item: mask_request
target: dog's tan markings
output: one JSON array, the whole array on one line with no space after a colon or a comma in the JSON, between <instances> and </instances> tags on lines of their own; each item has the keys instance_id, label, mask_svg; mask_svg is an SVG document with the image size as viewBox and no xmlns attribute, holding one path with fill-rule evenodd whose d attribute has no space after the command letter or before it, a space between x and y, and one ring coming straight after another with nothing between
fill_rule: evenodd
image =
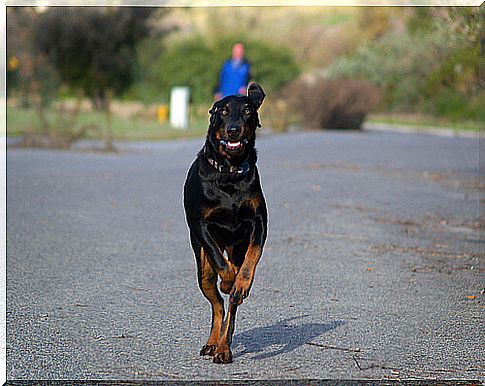
<instances>
[{"instance_id":1,"label":"dog's tan markings","mask_svg":"<svg viewBox=\"0 0 485 386\"><path fill-rule=\"evenodd\" d=\"M261 202L261 198L259 196L255 196L249 200L245 201L245 204L251 208L252 208L253 211L256 211L259 206Z\"/></svg>"},{"instance_id":2,"label":"dog's tan markings","mask_svg":"<svg viewBox=\"0 0 485 386\"><path fill-rule=\"evenodd\" d=\"M203 248L201 248L200 258L201 270L201 288L204 295L212 305L212 323L211 332L207 343L203 347L200 353L202 355L214 355L216 349L220 339L220 335L223 324L224 314L224 307L222 299L217 288L217 282L218 276L210 264L207 256Z\"/></svg>"},{"instance_id":3,"label":"dog's tan markings","mask_svg":"<svg viewBox=\"0 0 485 386\"><path fill-rule=\"evenodd\" d=\"M230 158L230 155L226 152L224 150L224 146L220 145L219 148L219 153L225 157Z\"/></svg>"},{"instance_id":4,"label":"dog's tan markings","mask_svg":"<svg viewBox=\"0 0 485 386\"><path fill-rule=\"evenodd\" d=\"M202 216L204 219L208 219L216 210L215 208L207 207L202 210Z\"/></svg>"},{"instance_id":5,"label":"dog's tan markings","mask_svg":"<svg viewBox=\"0 0 485 386\"><path fill-rule=\"evenodd\" d=\"M234 277L227 280L226 281L223 287L223 283L221 283L221 291L227 294L229 294L232 288L239 269L232 261L233 251L233 246L229 246L225 248L225 249L227 253L227 257L226 261L228 265L234 273Z\"/></svg>"},{"instance_id":6,"label":"dog's tan markings","mask_svg":"<svg viewBox=\"0 0 485 386\"><path fill-rule=\"evenodd\" d=\"M225 322L223 326L222 335L214 355L214 363L232 363L232 353L230 347L234 330L236 313L237 309L237 304L233 303L229 303L228 314Z\"/></svg>"},{"instance_id":7,"label":"dog's tan markings","mask_svg":"<svg viewBox=\"0 0 485 386\"><path fill-rule=\"evenodd\" d=\"M235 265L233 264L228 260L226 260L227 264L227 268L225 271L219 272L219 276L221 277L220 289L223 293L228 294L230 293L232 288L233 288L234 283L237 273L237 269Z\"/></svg>"}]
</instances>

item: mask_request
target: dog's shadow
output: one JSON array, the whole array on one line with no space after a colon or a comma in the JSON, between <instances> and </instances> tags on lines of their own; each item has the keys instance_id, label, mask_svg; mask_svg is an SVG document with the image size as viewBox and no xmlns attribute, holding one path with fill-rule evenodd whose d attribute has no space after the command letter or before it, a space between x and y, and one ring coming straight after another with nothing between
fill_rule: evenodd
<instances>
[{"instance_id":1,"label":"dog's shadow","mask_svg":"<svg viewBox=\"0 0 485 386\"><path fill-rule=\"evenodd\" d=\"M287 318L274 324L262 327L258 327L253 329L236 334L233 341L235 349L240 345L244 346L244 350L235 350L235 357L239 357L247 354L256 353L261 353L251 358L254 359L263 359L273 357L277 355L290 352L303 345L311 341L319 336L332 330L346 323L340 320L324 323L311 323L289 324L290 321L302 318L309 315L295 317ZM267 348L275 346L275 350L268 352L264 352Z\"/></svg>"}]
</instances>

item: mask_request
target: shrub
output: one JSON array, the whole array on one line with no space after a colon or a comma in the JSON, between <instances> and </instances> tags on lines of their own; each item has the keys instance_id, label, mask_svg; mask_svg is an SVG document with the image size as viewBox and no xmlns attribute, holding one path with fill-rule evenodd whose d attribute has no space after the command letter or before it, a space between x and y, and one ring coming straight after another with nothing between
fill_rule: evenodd
<instances>
[{"instance_id":1,"label":"shrub","mask_svg":"<svg viewBox=\"0 0 485 386\"><path fill-rule=\"evenodd\" d=\"M191 97L195 103L206 100L212 100L213 90L217 81L217 62L211 49L201 37L195 37L197 38L184 40L170 46L162 53L157 62L160 92L162 92L164 100L169 100L170 91L173 86L186 86L190 87Z\"/></svg>"},{"instance_id":2,"label":"shrub","mask_svg":"<svg viewBox=\"0 0 485 386\"><path fill-rule=\"evenodd\" d=\"M329 67L328 72L331 77L360 78L368 80L380 88L384 93L385 108L413 111L418 105L423 95L425 82L430 73L437 69L442 61L450 54L451 49L447 42L452 40L449 31L442 29L426 35L420 36L403 33L389 33L377 41L361 48L354 54L345 58L338 59Z\"/></svg>"},{"instance_id":3,"label":"shrub","mask_svg":"<svg viewBox=\"0 0 485 386\"><path fill-rule=\"evenodd\" d=\"M223 62L230 57L231 47L234 42L241 41L246 45L246 56L251 65L252 73L252 80L260 82L267 93L277 90L297 76L299 71L289 49L267 44L259 40L242 38L238 36L225 36L217 40L209 41L201 36L193 36L170 41L163 47L159 41L149 38L139 46L138 54L139 62L139 75L138 85L129 92L134 97L140 97L149 102L169 101L170 89L174 86L189 86L191 90L191 97L194 104L208 104L212 101L215 89L217 85L219 72Z\"/></svg>"},{"instance_id":4,"label":"shrub","mask_svg":"<svg viewBox=\"0 0 485 386\"><path fill-rule=\"evenodd\" d=\"M485 92L479 86L479 55L477 47L464 47L457 50L433 72L429 76L424 84L424 92L425 99L421 107L426 113L438 116L446 117L452 121L469 120L474 120L485 121L485 115L483 107Z\"/></svg>"},{"instance_id":5,"label":"shrub","mask_svg":"<svg viewBox=\"0 0 485 386\"><path fill-rule=\"evenodd\" d=\"M380 88L383 93L382 108L399 112L419 112L441 116L454 120L467 119L482 116L475 107L480 99L477 82L479 65L478 44L478 10L465 8L442 9L434 8L416 8L413 15L408 21L407 30L401 31L395 30L364 46L351 55L337 59L327 70L329 77L360 78L367 79Z\"/></svg>"},{"instance_id":6,"label":"shrub","mask_svg":"<svg viewBox=\"0 0 485 386\"><path fill-rule=\"evenodd\" d=\"M426 102L423 108L430 114L445 117L453 122L476 121L485 122L485 111L483 107L485 104L485 92L481 91L469 96L464 95L448 89L445 89L434 98Z\"/></svg>"},{"instance_id":7,"label":"shrub","mask_svg":"<svg viewBox=\"0 0 485 386\"><path fill-rule=\"evenodd\" d=\"M303 126L310 128L355 129L360 129L366 115L378 104L380 97L378 89L367 81L351 79L318 79L311 82L300 79L288 86L285 90L290 105L294 112L299 112Z\"/></svg>"},{"instance_id":8,"label":"shrub","mask_svg":"<svg viewBox=\"0 0 485 386\"><path fill-rule=\"evenodd\" d=\"M424 86L427 98L433 98L442 92L451 91L463 95L470 94L474 94L478 89L479 63L479 58L478 47L464 47L457 50L434 71L429 76Z\"/></svg>"}]
</instances>

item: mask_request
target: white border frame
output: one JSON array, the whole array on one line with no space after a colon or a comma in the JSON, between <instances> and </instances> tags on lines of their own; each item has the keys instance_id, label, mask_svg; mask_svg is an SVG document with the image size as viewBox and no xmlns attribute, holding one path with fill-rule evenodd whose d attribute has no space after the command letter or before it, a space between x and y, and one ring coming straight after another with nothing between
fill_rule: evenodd
<instances>
[{"instance_id":1,"label":"white border frame","mask_svg":"<svg viewBox=\"0 0 485 386\"><path fill-rule=\"evenodd\" d=\"M482 4L481 0L385 0L345 0L341 1L331 0L307 0L303 1L293 0L240 0L236 1L212 0L106 0L89 0L85 1L73 0L0 0L0 68L3 75L0 79L0 192L0 285L1 289L0 314L0 384L4 384L6 380L6 212L6 97L6 6L146 6L169 7L217 7L240 6L296 6L300 7L309 6L406 6L412 7L419 6L469 6L478 7Z\"/></svg>"}]
</instances>

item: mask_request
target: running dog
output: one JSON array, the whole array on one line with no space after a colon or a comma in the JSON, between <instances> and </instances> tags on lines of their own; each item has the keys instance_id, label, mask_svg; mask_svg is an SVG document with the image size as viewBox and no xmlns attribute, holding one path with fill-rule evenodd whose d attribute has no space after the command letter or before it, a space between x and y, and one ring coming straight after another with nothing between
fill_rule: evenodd
<instances>
[{"instance_id":1,"label":"running dog","mask_svg":"<svg viewBox=\"0 0 485 386\"><path fill-rule=\"evenodd\" d=\"M258 110L265 96L264 91L259 84L253 83L248 86L247 95L235 95L226 97L215 103L210 110L210 122L205 143L189 170L184 187L184 203L186 218L190 233L190 238L196 261L199 288L212 305L212 326L208 341L201 349L200 354L213 356L213 363L232 363L232 354L230 349L234 329L237 308L249 294L252 285L257 264L261 257L267 234L267 211L256 164L257 157L255 146L256 131L260 124ZM224 321L224 301L219 291L229 295L228 315ZM217 284L220 277L219 290Z\"/></svg>"}]
</instances>

